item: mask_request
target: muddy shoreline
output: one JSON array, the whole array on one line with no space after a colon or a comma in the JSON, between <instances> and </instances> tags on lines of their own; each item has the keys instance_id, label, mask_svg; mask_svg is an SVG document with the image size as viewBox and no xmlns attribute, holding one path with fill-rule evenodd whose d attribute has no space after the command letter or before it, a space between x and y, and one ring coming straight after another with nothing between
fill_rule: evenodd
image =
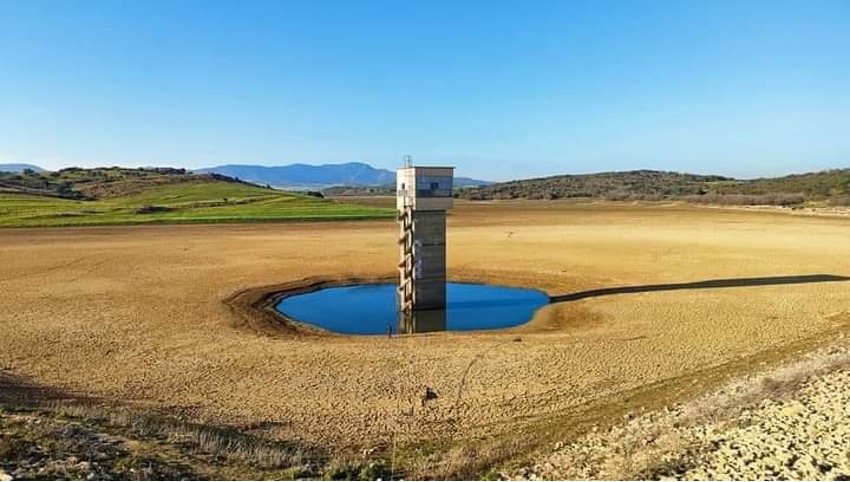
<instances>
[{"instance_id":1,"label":"muddy shoreline","mask_svg":"<svg viewBox=\"0 0 850 482\"><path fill-rule=\"evenodd\" d=\"M253 287L238 291L225 298L224 302L240 321L236 325L267 335L299 335L322 336L341 336L336 334L288 317L276 310L275 306L287 297L308 293L326 288L356 284L372 284L392 282L397 279L393 276L383 276L355 278L313 277L278 284Z\"/></svg>"}]
</instances>

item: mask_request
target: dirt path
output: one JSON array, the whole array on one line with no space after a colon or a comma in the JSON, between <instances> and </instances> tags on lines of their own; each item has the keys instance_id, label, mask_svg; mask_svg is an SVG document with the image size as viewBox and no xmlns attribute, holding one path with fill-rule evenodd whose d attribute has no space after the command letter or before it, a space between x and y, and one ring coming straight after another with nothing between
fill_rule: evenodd
<instances>
[{"instance_id":1,"label":"dirt path","mask_svg":"<svg viewBox=\"0 0 850 482\"><path fill-rule=\"evenodd\" d=\"M541 310L531 324L506 332L426 335L396 339L359 337L267 336L246 329L222 301L237 291L318 276L333 278L378 277L393 273L396 253L394 225L390 222L0 230L0 368L45 385L155 407L178 407L204 420L277 422L275 436L345 447L374 447L396 442L513 434L554 418L565 424L568 416L594 404L608 403L612 414L652 400L652 394L632 403L621 395L654 386L655 393L688 393L692 375L707 370L735 372L748 369L739 362L764 353L780 353L793 343L847 329L847 296L850 284L841 280L625 293L555 304ZM674 207L595 206L527 202L460 204L450 218L449 260L451 276L543 289L554 295L617 287L781 277L850 276L849 220ZM425 386L434 389L440 398L421 403Z\"/></svg>"}]
</instances>

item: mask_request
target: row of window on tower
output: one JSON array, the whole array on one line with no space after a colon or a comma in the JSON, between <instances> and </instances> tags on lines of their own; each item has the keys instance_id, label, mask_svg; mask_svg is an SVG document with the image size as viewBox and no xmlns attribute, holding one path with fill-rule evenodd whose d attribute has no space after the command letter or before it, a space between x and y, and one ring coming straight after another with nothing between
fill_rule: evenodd
<instances>
[{"instance_id":1,"label":"row of window on tower","mask_svg":"<svg viewBox=\"0 0 850 482\"><path fill-rule=\"evenodd\" d=\"M452 197L452 176L418 176L416 179L416 197ZM400 187L402 191L408 189L403 182Z\"/></svg>"}]
</instances>

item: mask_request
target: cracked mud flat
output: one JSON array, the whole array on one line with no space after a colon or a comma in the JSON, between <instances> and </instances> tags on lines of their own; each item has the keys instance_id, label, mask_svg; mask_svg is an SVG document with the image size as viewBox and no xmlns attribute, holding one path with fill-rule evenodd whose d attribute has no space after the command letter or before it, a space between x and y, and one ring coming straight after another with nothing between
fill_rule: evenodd
<instances>
[{"instance_id":1,"label":"cracked mud flat","mask_svg":"<svg viewBox=\"0 0 850 482\"><path fill-rule=\"evenodd\" d=\"M731 376L774 364L815 348L848 328L847 281L636 293L593 298L547 306L526 326L501 332L435 334L402 338L323 336L253 330L222 301L248 288L289 283L318 276L328 279L375 278L392 275L397 255L393 222L380 222L0 230L0 369L47 386L158 409L177 409L198 419L228 423L275 422L275 436L352 450L445 439L452 444L484 435L501 440L524 440L519 452L550 436L581 432L594 423L608 423L638 407L652 408L708 391ZM545 202L459 203L449 220L449 267L451 277L542 289L553 295L610 287L773 276L850 275L850 220L669 206L585 205ZM421 396L428 386L438 397L423 403Z\"/></svg>"}]
</instances>

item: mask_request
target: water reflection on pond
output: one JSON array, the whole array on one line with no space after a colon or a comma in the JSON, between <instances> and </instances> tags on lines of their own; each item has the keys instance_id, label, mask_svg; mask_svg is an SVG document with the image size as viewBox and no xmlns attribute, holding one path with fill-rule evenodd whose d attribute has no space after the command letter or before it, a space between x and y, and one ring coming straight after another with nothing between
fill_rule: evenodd
<instances>
[{"instance_id":1,"label":"water reflection on pond","mask_svg":"<svg viewBox=\"0 0 850 482\"><path fill-rule=\"evenodd\" d=\"M550 301L545 293L531 289L479 284L457 283L447 283L447 308L443 310L416 311L411 319L405 320L397 310L395 284L365 284L324 288L316 291L284 298L276 307L279 312L292 319L317 326L328 331L345 334L375 335L393 333L416 333L440 331L462 331L502 329L520 325L529 321L537 310Z\"/></svg>"}]
</instances>

